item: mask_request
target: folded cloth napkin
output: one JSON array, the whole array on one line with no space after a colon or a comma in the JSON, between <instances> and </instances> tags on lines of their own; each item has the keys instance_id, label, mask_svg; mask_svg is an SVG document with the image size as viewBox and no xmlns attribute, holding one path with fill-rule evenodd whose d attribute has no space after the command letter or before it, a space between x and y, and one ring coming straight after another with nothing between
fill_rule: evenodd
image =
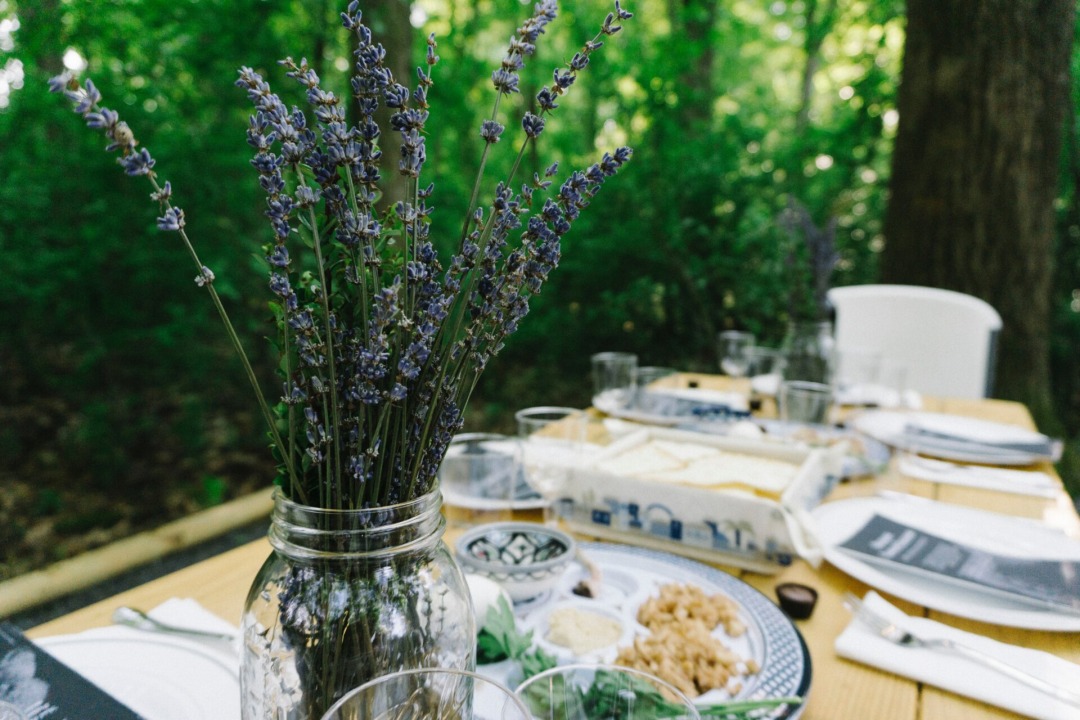
<instances>
[{"instance_id":1,"label":"folded cloth napkin","mask_svg":"<svg viewBox=\"0 0 1080 720\"><path fill-rule=\"evenodd\" d=\"M937 446L962 450L967 446L987 454L1006 454L1018 452L1048 457L1055 453L1055 442L1046 435L1014 426L998 423L930 414L923 414L916 417L904 427L904 436L928 447Z\"/></svg>"},{"instance_id":2,"label":"folded cloth napkin","mask_svg":"<svg viewBox=\"0 0 1080 720\"><path fill-rule=\"evenodd\" d=\"M1054 497L1061 491L1058 482L1051 476L1044 472L1005 469L979 466L966 466L924 458L906 457L900 460L899 469L903 475L933 482L981 488L1005 492L1050 498Z\"/></svg>"},{"instance_id":3,"label":"folded cloth napkin","mask_svg":"<svg viewBox=\"0 0 1080 720\"><path fill-rule=\"evenodd\" d=\"M899 646L883 638L866 623L854 618L835 642L835 650L840 656L1040 720L1076 720L1080 715L1080 708L1040 691L969 658L950 651ZM956 629L928 619L909 617L871 590L863 600L866 607L920 637L950 639L991 655L1057 686L1075 692L1080 688L1080 666L1045 652L1008 644Z\"/></svg>"},{"instance_id":4,"label":"folded cloth napkin","mask_svg":"<svg viewBox=\"0 0 1080 720\"><path fill-rule=\"evenodd\" d=\"M229 623L206 609L194 599L186 598L171 598L147 612L151 618L170 625L196 630L232 634L237 637L231 643L227 640L208 637L184 636L185 638L218 652L231 652L238 657L239 651L239 631L236 625Z\"/></svg>"}]
</instances>

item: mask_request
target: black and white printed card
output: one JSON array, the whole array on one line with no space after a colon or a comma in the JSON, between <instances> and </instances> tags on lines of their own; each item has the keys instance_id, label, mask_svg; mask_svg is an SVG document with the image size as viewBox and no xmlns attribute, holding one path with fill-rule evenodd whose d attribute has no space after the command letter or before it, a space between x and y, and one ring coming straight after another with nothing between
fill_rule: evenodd
<instances>
[{"instance_id":1,"label":"black and white printed card","mask_svg":"<svg viewBox=\"0 0 1080 720\"><path fill-rule=\"evenodd\" d=\"M838 547L843 550L861 556L864 560L888 567L901 568L929 577L1060 611L1080 614L1080 561L1006 556L977 549L927 533L876 513L865 525Z\"/></svg>"},{"instance_id":2,"label":"black and white printed card","mask_svg":"<svg viewBox=\"0 0 1080 720\"><path fill-rule=\"evenodd\" d=\"M0 701L15 705L27 720L141 720L141 716L135 713L82 676L56 659L26 638L17 627L9 623L0 623Z\"/></svg>"}]
</instances>

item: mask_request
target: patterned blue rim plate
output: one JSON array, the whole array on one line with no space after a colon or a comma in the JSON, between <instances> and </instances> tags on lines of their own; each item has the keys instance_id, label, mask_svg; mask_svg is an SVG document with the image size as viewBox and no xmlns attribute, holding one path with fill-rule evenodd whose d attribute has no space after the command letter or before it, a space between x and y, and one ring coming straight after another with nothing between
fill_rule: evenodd
<instances>
[{"instance_id":1,"label":"patterned blue rim plate","mask_svg":"<svg viewBox=\"0 0 1080 720\"><path fill-rule=\"evenodd\" d=\"M579 542L578 547L602 572L602 585L607 585L613 595L621 595L624 614L636 614L636 607L662 584L671 583L695 584L708 594L719 593L733 600L740 607L740 617L748 627L746 633L733 641L725 640L738 655L758 662L759 672L743 677L743 687L731 698L740 700L787 696L804 697L803 705L778 707L773 713L754 716L774 720L794 720L802 715L810 689L812 670L809 650L800 632L776 604L758 590L730 574L695 561L665 552L620 544ZM538 602L515 606L515 614L525 627L535 630L542 626L544 616L551 607L573 601L570 589L587 572L575 561L553 595ZM727 699L727 692L711 691L695 701L703 707ZM608 597L603 590L599 600L618 613L621 600ZM558 662L602 661L609 663L611 658L564 658ZM482 673L486 667L495 672L497 666L479 666ZM542 637L542 633L534 631L534 637Z\"/></svg>"}]
</instances>

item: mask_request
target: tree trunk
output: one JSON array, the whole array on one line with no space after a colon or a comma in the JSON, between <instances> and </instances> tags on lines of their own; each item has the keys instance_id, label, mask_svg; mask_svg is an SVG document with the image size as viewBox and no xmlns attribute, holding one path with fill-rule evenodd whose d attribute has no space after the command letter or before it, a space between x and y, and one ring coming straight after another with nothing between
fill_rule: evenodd
<instances>
[{"instance_id":1,"label":"tree trunk","mask_svg":"<svg viewBox=\"0 0 1080 720\"><path fill-rule=\"evenodd\" d=\"M412 89L416 86L415 65L413 55L414 32L410 22L411 4L409 0L369 0L362 5L365 23L372 29L375 41L382 44L386 50L386 63L396 82ZM381 132L381 149L383 154L380 167L383 196L378 206L384 209L405 198L406 178L399 173L400 149L400 134L389 127L390 110L382 105L375 117Z\"/></svg>"},{"instance_id":2,"label":"tree trunk","mask_svg":"<svg viewBox=\"0 0 1080 720\"><path fill-rule=\"evenodd\" d=\"M904 66L898 101L900 120L894 151L882 268L882 281L948 288L982 297L1000 312L1005 326L999 342L996 395L1026 402L1039 422L1051 422L1048 354L1055 196L1064 112L1068 101L1069 67L1075 8L1074 0L909 0Z\"/></svg>"},{"instance_id":3,"label":"tree trunk","mask_svg":"<svg viewBox=\"0 0 1080 720\"><path fill-rule=\"evenodd\" d=\"M802 79L800 107L796 120L797 130L802 134L808 129L813 97L813 79L820 65L822 44L830 32L835 21L837 6L836 0L829 0L819 18L817 0L807 0L805 15L805 36L804 49L806 57Z\"/></svg>"},{"instance_id":4,"label":"tree trunk","mask_svg":"<svg viewBox=\"0 0 1080 720\"><path fill-rule=\"evenodd\" d=\"M677 42L689 46L693 51L693 60L680 72L679 85L685 96L680 99L680 112L690 128L709 122L712 116L711 105L715 98L713 87L713 76L715 29L718 10L718 0L670 0L668 11L673 30L672 36Z\"/></svg>"}]
</instances>

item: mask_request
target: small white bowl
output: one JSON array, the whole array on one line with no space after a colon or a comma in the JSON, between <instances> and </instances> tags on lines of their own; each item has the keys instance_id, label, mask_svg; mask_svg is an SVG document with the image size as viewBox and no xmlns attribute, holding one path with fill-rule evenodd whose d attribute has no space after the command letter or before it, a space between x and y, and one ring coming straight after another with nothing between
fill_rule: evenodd
<instances>
[{"instance_id":1,"label":"small white bowl","mask_svg":"<svg viewBox=\"0 0 1080 720\"><path fill-rule=\"evenodd\" d=\"M551 590L563 575L574 557L576 544L570 535L552 527L527 522L502 522L479 526L464 533L456 544L456 556L464 573L474 573L493 579L506 590L515 604L535 598Z\"/></svg>"}]
</instances>

